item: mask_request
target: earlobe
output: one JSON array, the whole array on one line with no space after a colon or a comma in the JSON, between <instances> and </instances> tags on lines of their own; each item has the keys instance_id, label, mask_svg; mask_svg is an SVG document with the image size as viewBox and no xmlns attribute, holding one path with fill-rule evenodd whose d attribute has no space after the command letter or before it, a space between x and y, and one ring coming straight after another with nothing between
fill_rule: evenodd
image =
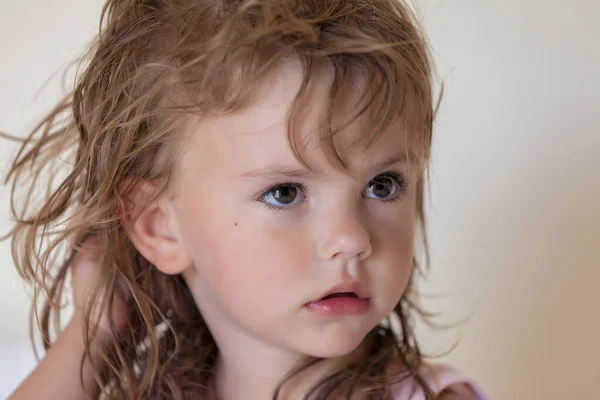
<instances>
[{"instance_id":1,"label":"earlobe","mask_svg":"<svg viewBox=\"0 0 600 400\"><path fill-rule=\"evenodd\" d=\"M167 203L161 196L156 197L156 187L148 181L139 180L130 185L130 189L125 197L133 207L125 211L122 220L126 231L131 241L142 256L164 273L173 275L183 273L192 263L174 228L175 224Z\"/></svg>"}]
</instances>

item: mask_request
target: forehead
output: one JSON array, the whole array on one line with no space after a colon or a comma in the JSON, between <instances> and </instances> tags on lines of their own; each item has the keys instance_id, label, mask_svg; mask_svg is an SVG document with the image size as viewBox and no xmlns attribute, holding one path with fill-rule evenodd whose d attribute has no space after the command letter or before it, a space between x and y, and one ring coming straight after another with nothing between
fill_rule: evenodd
<instances>
[{"instance_id":1,"label":"forehead","mask_svg":"<svg viewBox=\"0 0 600 400\"><path fill-rule=\"evenodd\" d=\"M288 121L294 100L302 84L303 72L299 62L292 59L282 62L259 84L252 104L237 112L224 115L210 115L195 119L188 130L187 135L189 152L203 152L201 158L206 161L218 162L225 168L241 170L248 165L256 166L267 163L289 165L296 160L290 145L292 141L301 157L312 170L331 169L331 156L323 145L323 133L327 123L327 114L330 90L334 75L331 67L323 66L312 76L305 93L300 99L293 121L293 138L288 137ZM344 86L342 94L332 107L332 128L344 127L331 141L345 165L369 164L374 158L391 157L400 152L411 152L411 138L402 127L401 120L395 123L372 144L368 146L360 144L366 128L366 117L362 116L348 125L347 123L357 109L362 89L361 82L357 80Z\"/></svg>"}]
</instances>

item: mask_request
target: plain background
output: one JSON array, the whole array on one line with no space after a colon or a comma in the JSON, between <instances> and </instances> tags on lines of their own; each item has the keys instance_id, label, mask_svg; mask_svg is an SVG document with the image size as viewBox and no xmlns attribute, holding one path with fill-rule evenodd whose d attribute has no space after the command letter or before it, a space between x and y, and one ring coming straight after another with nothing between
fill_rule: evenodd
<instances>
[{"instance_id":1,"label":"plain background","mask_svg":"<svg viewBox=\"0 0 600 400\"><path fill-rule=\"evenodd\" d=\"M431 309L442 312L442 323L468 320L452 330L424 333L425 349L434 354L447 350L459 338L458 346L445 358L478 380L496 400L562 400L597 396L600 379L600 190L600 25L600 3L596 0L431 0L418 3L435 52L439 80L446 83L446 95L437 121L429 213L433 271L423 289ZM96 29L102 0L0 0L0 131L23 135L60 95L60 71L79 53ZM0 251L0 398L32 366L25 344L28 337L28 295L13 268L8 242L1 242ZM8 188L0 189L0 226L3 234L9 227ZM15 148L0 140L0 167L4 169ZM35 100L37 92L50 76L54 76Z\"/></svg>"}]
</instances>

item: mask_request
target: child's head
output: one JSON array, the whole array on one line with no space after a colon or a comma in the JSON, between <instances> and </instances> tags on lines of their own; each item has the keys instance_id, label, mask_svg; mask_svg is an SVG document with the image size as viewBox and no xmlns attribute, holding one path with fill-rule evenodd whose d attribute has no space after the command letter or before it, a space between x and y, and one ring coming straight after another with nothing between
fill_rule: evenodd
<instances>
[{"instance_id":1,"label":"child's head","mask_svg":"<svg viewBox=\"0 0 600 400\"><path fill-rule=\"evenodd\" d=\"M207 390L217 358L262 357L266 348L297 355L299 361L352 355L353 362L328 381L377 387L396 361L412 374L421 360L409 320L412 270L416 269L415 232L423 226L423 179L430 151L433 110L430 66L424 40L406 6L394 0L358 1L108 0L103 26L73 91L25 145L12 168L16 187L22 174L56 160L59 152L72 147L75 155L67 177L46 197L41 208L26 209L14 233L18 267L31 279L52 268L48 260L71 233L96 233L106 254L101 267L109 291L121 290L129 300L128 330L114 344L108 359L114 367L102 369L102 383L126 379L126 393L174 395L176 389L193 398ZM38 269L39 234L71 217L69 230L49 241ZM47 281L53 301L61 299L65 273ZM393 312L400 318L401 330L397 338L389 327L378 324ZM318 302L332 291L361 299ZM153 328L167 320L170 329L157 338ZM149 338L146 352L135 347ZM61 115L73 116L66 124L59 122ZM39 185L41 176L36 175L32 185Z\"/></svg>"}]
</instances>

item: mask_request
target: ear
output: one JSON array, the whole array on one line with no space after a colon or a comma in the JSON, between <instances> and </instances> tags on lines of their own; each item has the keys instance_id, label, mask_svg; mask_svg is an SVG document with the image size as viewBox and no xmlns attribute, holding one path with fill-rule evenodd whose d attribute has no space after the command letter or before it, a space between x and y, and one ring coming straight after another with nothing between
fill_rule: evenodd
<instances>
[{"instance_id":1,"label":"ear","mask_svg":"<svg viewBox=\"0 0 600 400\"><path fill-rule=\"evenodd\" d=\"M128 182L128 188L125 197L129 206L122 217L123 224L130 239L141 255L163 273L173 275L181 273L192 265L192 261L178 237L175 228L176 224L170 211L169 204L165 196L156 196L156 186L147 181L139 179Z\"/></svg>"}]
</instances>

